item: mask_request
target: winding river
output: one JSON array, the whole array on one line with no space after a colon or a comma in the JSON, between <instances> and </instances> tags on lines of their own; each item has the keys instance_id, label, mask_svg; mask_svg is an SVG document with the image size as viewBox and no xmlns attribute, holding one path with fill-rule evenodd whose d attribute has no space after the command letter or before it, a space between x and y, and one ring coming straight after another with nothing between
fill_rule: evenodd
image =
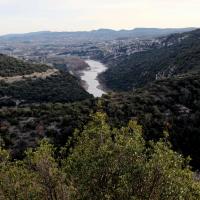
<instances>
[{"instance_id":1,"label":"winding river","mask_svg":"<svg viewBox=\"0 0 200 200\"><path fill-rule=\"evenodd\" d=\"M102 88L100 83L99 82L97 78L99 74L103 72L107 69L105 65L98 61L90 60L85 60L85 61L90 67L89 69L82 71L81 79L86 83L86 89L89 93L94 95L94 97L100 97L104 94L106 93Z\"/></svg>"}]
</instances>

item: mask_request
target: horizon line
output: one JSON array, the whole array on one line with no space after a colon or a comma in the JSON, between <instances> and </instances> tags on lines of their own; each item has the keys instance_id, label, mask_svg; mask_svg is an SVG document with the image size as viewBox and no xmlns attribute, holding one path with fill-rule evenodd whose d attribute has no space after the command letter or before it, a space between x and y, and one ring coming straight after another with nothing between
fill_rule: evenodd
<instances>
[{"instance_id":1,"label":"horizon line","mask_svg":"<svg viewBox=\"0 0 200 200\"><path fill-rule=\"evenodd\" d=\"M129 28L131 29L127 28L122 29L106 28L101 28L85 30L75 30L69 31L71 30L67 31L63 30L62 31L50 30L41 30L35 31L19 32L12 32L4 34L0 34L0 37L4 36L13 35L24 35L24 34L45 32L54 33L68 33L85 32L90 32L104 30L108 30L117 31L115 32L120 31L129 31L139 29L162 29L160 30L169 29L197 29L200 27L169 27L171 28L167 27L137 27L133 28Z\"/></svg>"}]
</instances>

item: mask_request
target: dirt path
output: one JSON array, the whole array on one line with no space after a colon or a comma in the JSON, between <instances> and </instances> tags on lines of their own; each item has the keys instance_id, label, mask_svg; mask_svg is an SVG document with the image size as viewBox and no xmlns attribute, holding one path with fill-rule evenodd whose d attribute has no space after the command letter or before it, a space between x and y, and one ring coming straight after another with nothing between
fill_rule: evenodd
<instances>
[{"instance_id":1,"label":"dirt path","mask_svg":"<svg viewBox=\"0 0 200 200\"><path fill-rule=\"evenodd\" d=\"M58 73L58 70L56 69L48 69L47 71L43 72L35 72L31 74L20 76L21 75L9 77L1 77L0 75L0 81L2 81L2 80L6 82L7 83L12 83L14 82L26 80L27 78L31 78L35 79L36 78L40 78L44 79L48 77Z\"/></svg>"}]
</instances>

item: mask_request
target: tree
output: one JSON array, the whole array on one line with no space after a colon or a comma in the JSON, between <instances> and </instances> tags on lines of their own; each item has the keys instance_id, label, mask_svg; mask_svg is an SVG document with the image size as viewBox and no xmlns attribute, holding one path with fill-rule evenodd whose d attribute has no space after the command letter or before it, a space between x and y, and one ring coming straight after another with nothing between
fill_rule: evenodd
<instances>
[{"instance_id":1,"label":"tree","mask_svg":"<svg viewBox=\"0 0 200 200\"><path fill-rule=\"evenodd\" d=\"M67 199L66 196L66 185L65 185L63 180L64 180L61 168L59 168L58 162L55 160L54 155L55 149L51 143L50 145L46 139L44 139L39 146L36 151L29 150L27 153L26 163L29 169L33 170L37 174L38 180L37 178L37 183L38 183L43 192L43 196L42 199L53 200Z\"/></svg>"},{"instance_id":2,"label":"tree","mask_svg":"<svg viewBox=\"0 0 200 200\"><path fill-rule=\"evenodd\" d=\"M106 122L108 117L104 114L99 112L93 116L93 120L86 126L83 132L76 131L72 141L66 149L69 150L66 157L55 157L56 148L45 139L41 141L40 146L34 150L31 149L27 151L25 160L19 161L11 161L7 151L0 148L0 199L11 200L95 200L128 200L195 200L200 199L200 184L195 175L188 166L188 160L183 158L180 154L176 153L171 149L171 145L167 142L167 133L165 139L157 142L145 142L142 136L142 127L134 121L130 121L127 127L123 127L120 129L112 129Z\"/></svg>"},{"instance_id":3,"label":"tree","mask_svg":"<svg viewBox=\"0 0 200 200\"><path fill-rule=\"evenodd\" d=\"M0 199L9 200L29 200L27 199L36 200L42 198L42 191L40 187L38 187L37 180L38 179L37 174L33 171L29 170L24 164L22 161L18 161L12 162L10 160L9 153L6 151L0 148Z\"/></svg>"},{"instance_id":4,"label":"tree","mask_svg":"<svg viewBox=\"0 0 200 200\"><path fill-rule=\"evenodd\" d=\"M101 113L97 113L92 122L90 122L83 132L77 136L77 142L75 146L71 151L71 155L67 158L65 170L70 191L70 199L88 199L118 199L123 200L130 199L155 200L164 199L168 200L173 199L200 199L200 184L194 180L194 175L189 168L185 159L180 155L172 151L169 144L164 141L160 141L156 143L152 142L148 144L142 139L142 128L135 121L131 121L128 126L125 128L111 130L106 121L106 116Z\"/></svg>"}]
</instances>

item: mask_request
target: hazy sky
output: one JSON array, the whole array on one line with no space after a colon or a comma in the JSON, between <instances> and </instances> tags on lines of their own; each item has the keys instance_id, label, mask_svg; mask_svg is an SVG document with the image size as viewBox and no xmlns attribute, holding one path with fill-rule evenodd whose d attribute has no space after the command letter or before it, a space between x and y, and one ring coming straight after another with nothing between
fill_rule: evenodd
<instances>
[{"instance_id":1,"label":"hazy sky","mask_svg":"<svg viewBox=\"0 0 200 200\"><path fill-rule=\"evenodd\" d=\"M125 29L131 29L137 27L200 27L200 0L0 0L0 34L26 32L46 30L59 31L65 31L88 30L102 28Z\"/></svg>"}]
</instances>

